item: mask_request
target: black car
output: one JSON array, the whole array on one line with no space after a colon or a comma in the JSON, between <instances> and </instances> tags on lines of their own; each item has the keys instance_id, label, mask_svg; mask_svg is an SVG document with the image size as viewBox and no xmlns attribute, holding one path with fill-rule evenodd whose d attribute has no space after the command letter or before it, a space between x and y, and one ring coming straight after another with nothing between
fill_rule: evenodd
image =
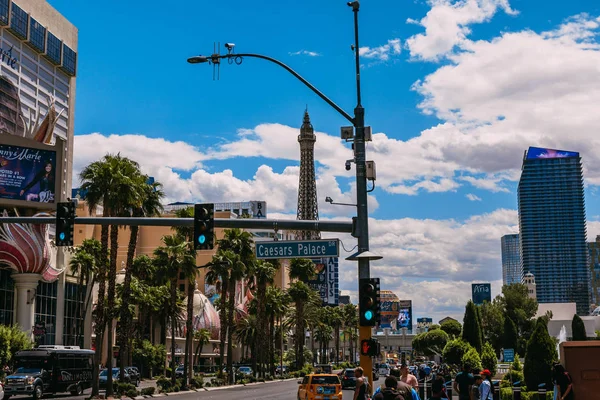
<instances>
[{"instance_id":1,"label":"black car","mask_svg":"<svg viewBox=\"0 0 600 400\"><path fill-rule=\"evenodd\" d=\"M139 386L141 379L140 373L136 367L126 367L125 370L127 374L128 374L130 378L130 382L135 386Z\"/></svg>"},{"instance_id":2,"label":"black car","mask_svg":"<svg viewBox=\"0 0 600 400\"><path fill-rule=\"evenodd\" d=\"M356 379L354 371L354 369L345 369L340 376L342 389L354 389L356 386Z\"/></svg>"},{"instance_id":3,"label":"black car","mask_svg":"<svg viewBox=\"0 0 600 400\"><path fill-rule=\"evenodd\" d=\"M107 386L108 375L109 369L105 369L100 372L99 379L99 387L102 388L106 388ZM112 378L113 384L114 384L120 381L120 368L112 368ZM123 383L131 383L131 380L129 375L126 371L125 374Z\"/></svg>"}]
</instances>

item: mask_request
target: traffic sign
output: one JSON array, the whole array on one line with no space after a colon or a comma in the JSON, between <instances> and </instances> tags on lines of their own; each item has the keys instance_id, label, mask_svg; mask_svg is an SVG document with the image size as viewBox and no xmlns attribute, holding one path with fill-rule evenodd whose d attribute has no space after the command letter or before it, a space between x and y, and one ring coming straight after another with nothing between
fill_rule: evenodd
<instances>
[{"instance_id":1,"label":"traffic sign","mask_svg":"<svg viewBox=\"0 0 600 400\"><path fill-rule=\"evenodd\" d=\"M327 239L325 240L292 241L257 242L255 247L256 251L256 257L259 259L280 259L303 258L339 257L339 239Z\"/></svg>"},{"instance_id":2,"label":"traffic sign","mask_svg":"<svg viewBox=\"0 0 600 400\"><path fill-rule=\"evenodd\" d=\"M514 349L504 349L503 354L504 357L503 361L507 363L511 363L514 362Z\"/></svg>"}]
</instances>

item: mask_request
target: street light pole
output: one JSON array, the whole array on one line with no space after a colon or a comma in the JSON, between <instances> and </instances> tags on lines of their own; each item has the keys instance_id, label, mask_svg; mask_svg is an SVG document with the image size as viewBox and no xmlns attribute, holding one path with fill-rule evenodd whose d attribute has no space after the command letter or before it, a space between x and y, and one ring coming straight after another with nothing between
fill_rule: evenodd
<instances>
[{"instance_id":1,"label":"street light pole","mask_svg":"<svg viewBox=\"0 0 600 400\"><path fill-rule=\"evenodd\" d=\"M359 0L354 0L347 3L352 9L354 16L354 43L356 79L356 88L357 104L354 110L354 117L351 116L319 90L291 68L280 61L264 55L251 53L234 53L233 49L235 45L231 43L224 44L228 50L227 54L215 53L209 56L195 56L188 59L188 63L211 63L214 68L220 68L221 59L227 59L229 63L241 64L244 57L259 58L276 64L288 71L333 108L353 125L355 131L353 145L355 168L356 166L357 211L356 236L358 240L358 254L369 251L368 210L368 201L366 171L365 126L364 120L365 116L365 110L361 102L360 67L360 55L358 21L358 14L360 6ZM369 257L356 257L358 261L358 278L370 278L370 268ZM372 387L372 361L370 357L360 355L360 363ZM371 327L360 327L359 336L360 340L371 338Z\"/></svg>"}]
</instances>

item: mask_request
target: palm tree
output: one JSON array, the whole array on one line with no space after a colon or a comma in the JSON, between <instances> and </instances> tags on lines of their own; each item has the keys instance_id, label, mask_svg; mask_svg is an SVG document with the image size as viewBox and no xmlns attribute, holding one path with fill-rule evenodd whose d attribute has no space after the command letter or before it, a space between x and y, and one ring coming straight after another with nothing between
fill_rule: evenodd
<instances>
[{"instance_id":1,"label":"palm tree","mask_svg":"<svg viewBox=\"0 0 600 400\"><path fill-rule=\"evenodd\" d=\"M219 371L222 371L223 360L225 353L225 345L227 334L227 300L229 289L229 258L220 249L212 259L205 277L205 281L210 285L214 285L218 288L220 283L220 297L218 303L218 307L220 323L220 332L219 336L220 344L219 351L220 349L219 367Z\"/></svg>"},{"instance_id":2,"label":"palm tree","mask_svg":"<svg viewBox=\"0 0 600 400\"><path fill-rule=\"evenodd\" d=\"M81 189L88 192L86 198L91 216L97 207L101 205L103 209L103 217L117 216L122 215L133 205L138 203L139 192L138 188L139 178L139 165L130 159L115 155L106 154L101 160L93 162L83 169L80 175ZM101 362L103 337L106 325L110 320L110 326L107 337L108 346L113 346L113 331L112 326L115 295L116 265L118 241L118 226L111 226L110 233L110 251L109 260L105 259L109 245L109 226L102 225L101 232L102 259L99 264L97 274L99 283L96 316L96 362L94 362L92 395L97 396L99 391L98 380L98 366ZM113 391L112 380L112 373L107 375L107 391L106 396L112 396ZM112 347L107 352L107 365L112 366ZM106 311L105 308L105 294L107 298ZM106 290L107 280L109 285Z\"/></svg>"},{"instance_id":3,"label":"palm tree","mask_svg":"<svg viewBox=\"0 0 600 400\"><path fill-rule=\"evenodd\" d=\"M334 329L334 333L335 349L336 353L335 358L336 364L339 364L340 360L339 361L340 343L340 332L343 320L342 308L338 307L333 307L329 309L329 322L330 326Z\"/></svg>"},{"instance_id":4,"label":"palm tree","mask_svg":"<svg viewBox=\"0 0 600 400\"><path fill-rule=\"evenodd\" d=\"M197 365L199 364L200 358L204 345L209 343L211 338L211 333L209 329L202 328L202 329L194 331L194 340L198 341L195 353L195 359L194 364Z\"/></svg>"},{"instance_id":5,"label":"palm tree","mask_svg":"<svg viewBox=\"0 0 600 400\"><path fill-rule=\"evenodd\" d=\"M305 361L304 356L305 334L306 325L305 322L305 305L311 297L312 289L305 283L314 277L316 273L314 264L311 260L305 259L293 259L289 267L289 274L291 279L297 280L289 285L288 293L295 304L296 309L296 313L295 317L296 321L295 350L296 354L296 368L299 369L303 368Z\"/></svg>"},{"instance_id":6,"label":"palm tree","mask_svg":"<svg viewBox=\"0 0 600 400\"><path fill-rule=\"evenodd\" d=\"M268 362L269 351L272 341L270 335L269 322L267 314L267 303L266 294L268 285L273 283L277 269L271 262L259 261L254 264L254 278L256 282L258 327L258 347L262 350L255 355L258 359L260 377L264 377L267 366L271 362Z\"/></svg>"},{"instance_id":7,"label":"palm tree","mask_svg":"<svg viewBox=\"0 0 600 400\"><path fill-rule=\"evenodd\" d=\"M138 204L132 205L130 212L131 217L149 217L158 216L162 210L161 199L165 196L162 190L162 186L159 182L148 183L148 176L140 174L137 178L138 189L141 191ZM120 378L124 380L124 369L130 358L130 352L129 345L131 341L133 316L129 311L130 307L120 307L120 319L118 327L118 334L120 349ZM137 246L139 231L139 225L132 225L130 228L130 237L127 251L126 264L126 270L123 283L122 302L129 305L131 294L131 282L134 258Z\"/></svg>"},{"instance_id":8,"label":"palm tree","mask_svg":"<svg viewBox=\"0 0 600 400\"><path fill-rule=\"evenodd\" d=\"M283 319L286 314L290 300L286 292L280 288L273 286L269 286L266 290L266 309L269 320L269 354L270 374L275 375L274 355L277 338L279 338L280 356L280 365L283 364L283 325ZM275 331L276 323L279 327L279 336L276 338Z\"/></svg>"},{"instance_id":9,"label":"palm tree","mask_svg":"<svg viewBox=\"0 0 600 400\"><path fill-rule=\"evenodd\" d=\"M80 321L85 319L87 313L89 302L91 301L97 266L100 262L101 243L94 239L86 239L76 250L70 261L70 267L73 274L77 275L78 279L78 300L76 306L77 308L75 312L76 317L75 332L75 345L81 345L81 339L83 335L83 327ZM83 290L84 285L86 287L85 294Z\"/></svg>"},{"instance_id":10,"label":"palm tree","mask_svg":"<svg viewBox=\"0 0 600 400\"><path fill-rule=\"evenodd\" d=\"M355 362L355 352L353 344L354 340L358 337L357 331L358 325L358 310L356 306L352 304L345 304L343 311L343 319L345 328L344 332L348 337L349 342L350 358L350 362Z\"/></svg>"},{"instance_id":11,"label":"palm tree","mask_svg":"<svg viewBox=\"0 0 600 400\"><path fill-rule=\"evenodd\" d=\"M195 266L195 258L190 254L188 243L184 238L177 234L175 235L167 235L162 238L164 245L155 249L154 254L156 260L166 268L168 276L170 279L170 303L173 308L178 302L178 292L177 287L179 274L179 270L185 265L192 264ZM170 315L171 327L171 378L174 385L176 381L175 372L175 342L177 331L177 327L179 318L178 315Z\"/></svg>"},{"instance_id":12,"label":"palm tree","mask_svg":"<svg viewBox=\"0 0 600 400\"><path fill-rule=\"evenodd\" d=\"M227 308L227 365L228 383L233 385L233 336L235 323L234 318L236 290L237 283L245 277L247 268L240 255L228 250L224 252L227 254L230 261L229 264L229 277L230 281Z\"/></svg>"},{"instance_id":13,"label":"palm tree","mask_svg":"<svg viewBox=\"0 0 600 400\"><path fill-rule=\"evenodd\" d=\"M256 315L250 314L239 321L236 326L235 336L236 340L242 344L242 359L248 359L248 352L251 353L253 364L257 362L256 361L255 341L257 334L256 335L257 327L257 320ZM256 368L254 364L252 369Z\"/></svg>"}]
</instances>

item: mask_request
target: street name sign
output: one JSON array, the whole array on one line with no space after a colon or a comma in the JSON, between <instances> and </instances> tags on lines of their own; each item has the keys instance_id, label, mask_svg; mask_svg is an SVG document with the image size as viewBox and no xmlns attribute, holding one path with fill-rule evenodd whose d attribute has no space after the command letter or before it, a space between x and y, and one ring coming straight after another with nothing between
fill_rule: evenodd
<instances>
[{"instance_id":1,"label":"street name sign","mask_svg":"<svg viewBox=\"0 0 600 400\"><path fill-rule=\"evenodd\" d=\"M285 241L257 242L255 247L257 259L281 259L304 258L339 257L339 239L327 239L325 240L295 241Z\"/></svg>"}]
</instances>

